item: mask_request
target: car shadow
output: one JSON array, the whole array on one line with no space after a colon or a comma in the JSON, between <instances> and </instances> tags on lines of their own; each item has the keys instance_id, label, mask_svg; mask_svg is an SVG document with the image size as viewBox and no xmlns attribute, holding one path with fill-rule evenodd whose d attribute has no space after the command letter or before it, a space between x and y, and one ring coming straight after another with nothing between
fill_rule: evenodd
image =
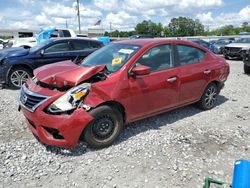
<instances>
[{"instance_id":1,"label":"car shadow","mask_svg":"<svg viewBox=\"0 0 250 188\"><path fill-rule=\"evenodd\" d=\"M143 132L150 130L158 130L163 126L168 126L168 125L178 121L178 120L186 118L202 112L202 110L198 108L195 104L187 106L167 112L141 120L126 125L125 129L118 140L113 145L117 145ZM47 151L57 154L67 156L79 156L84 154L88 152L95 151L95 149L88 148L83 142L80 142L76 148L72 149L67 149L50 146L43 144L45 147ZM229 100L229 99L223 96L219 95L217 99L217 105L215 106L219 106Z\"/></svg>"}]
</instances>

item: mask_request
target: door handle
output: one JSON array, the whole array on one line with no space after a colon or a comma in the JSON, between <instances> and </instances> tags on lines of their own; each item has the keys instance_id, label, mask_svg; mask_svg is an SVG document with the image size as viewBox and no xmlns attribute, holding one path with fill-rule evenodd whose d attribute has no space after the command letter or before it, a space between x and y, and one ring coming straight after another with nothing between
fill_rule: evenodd
<instances>
[{"instance_id":1,"label":"door handle","mask_svg":"<svg viewBox=\"0 0 250 188\"><path fill-rule=\"evenodd\" d=\"M212 71L208 69L204 71L204 74L210 74L211 72Z\"/></svg>"},{"instance_id":2,"label":"door handle","mask_svg":"<svg viewBox=\"0 0 250 188\"><path fill-rule=\"evenodd\" d=\"M177 79L177 77L171 77L167 79L167 82L171 82L171 83L176 81Z\"/></svg>"}]
</instances>

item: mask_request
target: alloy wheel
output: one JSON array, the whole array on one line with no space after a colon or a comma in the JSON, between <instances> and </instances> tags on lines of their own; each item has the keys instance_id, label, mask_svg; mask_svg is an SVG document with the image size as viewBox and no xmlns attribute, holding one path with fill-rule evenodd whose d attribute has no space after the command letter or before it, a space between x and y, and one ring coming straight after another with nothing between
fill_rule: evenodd
<instances>
[{"instance_id":1,"label":"alloy wheel","mask_svg":"<svg viewBox=\"0 0 250 188\"><path fill-rule=\"evenodd\" d=\"M29 76L29 75L26 71L22 70L18 70L14 71L11 75L10 80L12 84L16 87L20 87L28 80Z\"/></svg>"},{"instance_id":2,"label":"alloy wheel","mask_svg":"<svg viewBox=\"0 0 250 188\"><path fill-rule=\"evenodd\" d=\"M210 108L213 107L216 101L216 98L217 92L215 87L211 87L209 88L208 88L206 93L205 96L205 105L208 107L206 108Z\"/></svg>"}]
</instances>

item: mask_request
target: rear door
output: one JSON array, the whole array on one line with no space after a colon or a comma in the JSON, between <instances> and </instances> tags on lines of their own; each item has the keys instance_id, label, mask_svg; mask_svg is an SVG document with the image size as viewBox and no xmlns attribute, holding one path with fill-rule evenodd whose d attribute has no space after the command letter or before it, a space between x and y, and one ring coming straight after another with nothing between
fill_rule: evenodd
<instances>
[{"instance_id":1,"label":"rear door","mask_svg":"<svg viewBox=\"0 0 250 188\"><path fill-rule=\"evenodd\" d=\"M176 46L177 56L179 67L180 73L179 71L180 83L180 104L183 104L192 102L198 100L203 92L204 88L207 84L209 81L211 76L210 63L209 61L206 61L206 52L202 50L192 46L177 44Z\"/></svg>"},{"instance_id":2,"label":"rear door","mask_svg":"<svg viewBox=\"0 0 250 188\"><path fill-rule=\"evenodd\" d=\"M90 42L87 40L72 40L73 51L71 52L76 58L77 56L77 61L80 62L82 60L94 51L96 51L90 46Z\"/></svg>"},{"instance_id":3,"label":"rear door","mask_svg":"<svg viewBox=\"0 0 250 188\"><path fill-rule=\"evenodd\" d=\"M134 66L142 65L147 66L151 68L151 73L147 75L138 76L134 77L129 76L129 90L131 91L130 95L132 114L132 119L136 119L146 115L148 115L159 112L172 107L178 105L179 101L179 86L178 69L175 68L173 56L173 48L171 44L166 44L164 45L160 45L152 48L144 54L141 57Z\"/></svg>"}]
</instances>

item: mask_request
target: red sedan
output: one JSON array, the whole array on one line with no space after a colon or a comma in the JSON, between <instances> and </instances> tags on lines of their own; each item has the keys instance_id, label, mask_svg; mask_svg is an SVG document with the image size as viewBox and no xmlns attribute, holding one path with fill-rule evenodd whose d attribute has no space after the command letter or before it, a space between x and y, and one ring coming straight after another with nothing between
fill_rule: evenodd
<instances>
[{"instance_id":1,"label":"red sedan","mask_svg":"<svg viewBox=\"0 0 250 188\"><path fill-rule=\"evenodd\" d=\"M112 144L123 130L124 124L194 103L197 103L202 109L207 110L213 108L216 104L216 99L226 80L229 74L229 66L222 57L217 56L205 48L194 43L186 41L158 39L140 39L116 42L102 48L89 56L79 65L77 65L70 61L66 61L41 67L34 71L34 78L30 79L21 87L20 102L20 108L26 118L28 126L36 137L42 142L51 145L69 148L75 147L80 139L84 139L87 144L92 147L99 148L106 147Z\"/></svg>"}]
</instances>

